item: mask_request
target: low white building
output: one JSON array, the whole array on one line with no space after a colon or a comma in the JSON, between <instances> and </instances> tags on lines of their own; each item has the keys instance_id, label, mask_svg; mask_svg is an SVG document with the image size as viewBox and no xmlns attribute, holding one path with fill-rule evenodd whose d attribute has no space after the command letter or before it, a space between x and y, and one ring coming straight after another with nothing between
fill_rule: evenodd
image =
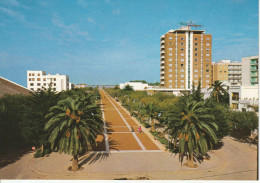
<instances>
[{"instance_id":1,"label":"low white building","mask_svg":"<svg viewBox=\"0 0 260 183\"><path fill-rule=\"evenodd\" d=\"M46 74L46 72L44 71L34 71L28 70L27 73L27 88L32 91L36 91L41 89L44 88L48 89L50 85L52 82L52 87L54 90L55 91L59 92L65 90L69 90L69 76L65 75L55 74L57 75Z\"/></svg>"},{"instance_id":2,"label":"low white building","mask_svg":"<svg viewBox=\"0 0 260 183\"><path fill-rule=\"evenodd\" d=\"M258 85L253 85L255 86L230 86L229 90L230 106L233 110L246 111L253 111L253 108L257 106L258 106Z\"/></svg>"},{"instance_id":3,"label":"low white building","mask_svg":"<svg viewBox=\"0 0 260 183\"><path fill-rule=\"evenodd\" d=\"M148 84L147 83L137 82L125 82L127 83L123 83L119 85L120 89L122 89L127 85L131 86L135 92L136 91L138 90L141 91L146 90L148 88Z\"/></svg>"}]
</instances>

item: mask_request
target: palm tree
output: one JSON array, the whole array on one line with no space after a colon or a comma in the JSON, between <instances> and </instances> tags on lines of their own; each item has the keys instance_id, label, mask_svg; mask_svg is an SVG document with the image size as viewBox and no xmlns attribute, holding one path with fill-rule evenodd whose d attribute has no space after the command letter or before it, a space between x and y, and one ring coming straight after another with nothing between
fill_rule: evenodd
<instances>
[{"instance_id":1,"label":"palm tree","mask_svg":"<svg viewBox=\"0 0 260 183\"><path fill-rule=\"evenodd\" d=\"M155 127L154 120L158 115L157 108L156 109L157 104L155 103L149 103L147 104L146 104L144 108L145 116L147 116L149 120L149 122L151 122L152 129L150 130L153 132L155 131Z\"/></svg>"},{"instance_id":2,"label":"palm tree","mask_svg":"<svg viewBox=\"0 0 260 183\"><path fill-rule=\"evenodd\" d=\"M221 102L220 101L220 98L225 95L228 95L228 93L224 87L227 85L224 85L222 81L216 80L211 84L211 87L207 90L211 90L212 88L211 97L212 99L216 99L217 103Z\"/></svg>"},{"instance_id":3,"label":"palm tree","mask_svg":"<svg viewBox=\"0 0 260 183\"><path fill-rule=\"evenodd\" d=\"M50 132L49 141L51 144L51 149L55 149L61 152L69 154L73 156L72 171L75 171L79 169L78 162L78 155L82 153L86 150L90 150L92 146L96 145L96 140L97 135L102 133L103 122L101 118L101 114L98 106L91 102L90 97L87 96L82 98L78 97L72 98L69 97L65 99L58 102L58 104L50 109L50 113L46 116L51 118L50 119L45 126L45 130L47 130Z\"/></svg>"},{"instance_id":4,"label":"palm tree","mask_svg":"<svg viewBox=\"0 0 260 183\"><path fill-rule=\"evenodd\" d=\"M187 165L190 167L195 167L193 160L193 153L198 156L201 154L204 155L209 149L209 144L212 148L212 143L217 143L217 138L214 131L218 129L217 125L213 121L213 116L208 113L206 108L204 107L204 103L193 100L191 98L189 95L185 95L180 98L178 103L171 112L168 125L168 129L171 131L171 135L174 140L174 148L176 145L178 139L179 141L179 156L182 163L184 156L188 157Z\"/></svg>"}]
</instances>

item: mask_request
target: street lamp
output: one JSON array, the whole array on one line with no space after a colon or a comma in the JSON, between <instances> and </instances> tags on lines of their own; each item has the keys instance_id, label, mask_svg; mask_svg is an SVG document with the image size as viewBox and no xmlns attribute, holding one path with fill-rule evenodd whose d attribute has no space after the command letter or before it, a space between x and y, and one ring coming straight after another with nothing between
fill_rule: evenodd
<instances>
[{"instance_id":1,"label":"street lamp","mask_svg":"<svg viewBox=\"0 0 260 183\"><path fill-rule=\"evenodd\" d=\"M130 109L129 102L130 104L129 95L127 95L123 96L126 97L127 96L128 98L128 111Z\"/></svg>"}]
</instances>

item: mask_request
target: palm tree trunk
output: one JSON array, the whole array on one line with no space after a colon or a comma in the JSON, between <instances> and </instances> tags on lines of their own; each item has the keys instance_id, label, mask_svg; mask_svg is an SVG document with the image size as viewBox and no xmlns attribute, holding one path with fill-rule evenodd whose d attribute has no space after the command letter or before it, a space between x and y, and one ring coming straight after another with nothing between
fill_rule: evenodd
<instances>
[{"instance_id":1,"label":"palm tree trunk","mask_svg":"<svg viewBox=\"0 0 260 183\"><path fill-rule=\"evenodd\" d=\"M78 162L78 156L77 155L73 155L72 167L72 171L77 171L79 169Z\"/></svg>"},{"instance_id":2,"label":"palm tree trunk","mask_svg":"<svg viewBox=\"0 0 260 183\"><path fill-rule=\"evenodd\" d=\"M219 103L219 96L217 92L217 103Z\"/></svg>"},{"instance_id":3,"label":"palm tree trunk","mask_svg":"<svg viewBox=\"0 0 260 183\"><path fill-rule=\"evenodd\" d=\"M191 154L189 153L188 157L187 166L190 167L194 167L193 154L192 152Z\"/></svg>"}]
</instances>

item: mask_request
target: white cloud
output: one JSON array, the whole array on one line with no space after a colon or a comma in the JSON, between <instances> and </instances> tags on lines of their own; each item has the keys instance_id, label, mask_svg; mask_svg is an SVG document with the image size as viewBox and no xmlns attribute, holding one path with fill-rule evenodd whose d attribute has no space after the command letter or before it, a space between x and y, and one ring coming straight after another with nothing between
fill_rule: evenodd
<instances>
[{"instance_id":1,"label":"white cloud","mask_svg":"<svg viewBox=\"0 0 260 183\"><path fill-rule=\"evenodd\" d=\"M19 7L20 5L20 3L16 0L8 0L9 4L13 5L14 6Z\"/></svg>"},{"instance_id":2,"label":"white cloud","mask_svg":"<svg viewBox=\"0 0 260 183\"><path fill-rule=\"evenodd\" d=\"M95 20L91 18L89 18L86 20L90 23L95 23Z\"/></svg>"},{"instance_id":3,"label":"white cloud","mask_svg":"<svg viewBox=\"0 0 260 183\"><path fill-rule=\"evenodd\" d=\"M19 20L20 21L24 21L25 19L25 17L22 13L16 12L8 8L6 8L0 7L0 11L5 14L9 16Z\"/></svg>"},{"instance_id":4,"label":"white cloud","mask_svg":"<svg viewBox=\"0 0 260 183\"><path fill-rule=\"evenodd\" d=\"M83 37L88 40L92 40L89 37L89 32L85 30L81 30L77 24L73 24L67 25L57 16L55 15L52 19L52 21L54 25L62 30L62 34L59 36L64 37L64 40L68 42L73 42L77 41L77 36L79 36Z\"/></svg>"},{"instance_id":5,"label":"white cloud","mask_svg":"<svg viewBox=\"0 0 260 183\"><path fill-rule=\"evenodd\" d=\"M119 15L120 14L120 10L118 9L116 9L111 12L115 15Z\"/></svg>"},{"instance_id":6,"label":"white cloud","mask_svg":"<svg viewBox=\"0 0 260 183\"><path fill-rule=\"evenodd\" d=\"M77 0L77 4L85 8L86 7L88 6L88 3L84 0Z\"/></svg>"}]
</instances>

